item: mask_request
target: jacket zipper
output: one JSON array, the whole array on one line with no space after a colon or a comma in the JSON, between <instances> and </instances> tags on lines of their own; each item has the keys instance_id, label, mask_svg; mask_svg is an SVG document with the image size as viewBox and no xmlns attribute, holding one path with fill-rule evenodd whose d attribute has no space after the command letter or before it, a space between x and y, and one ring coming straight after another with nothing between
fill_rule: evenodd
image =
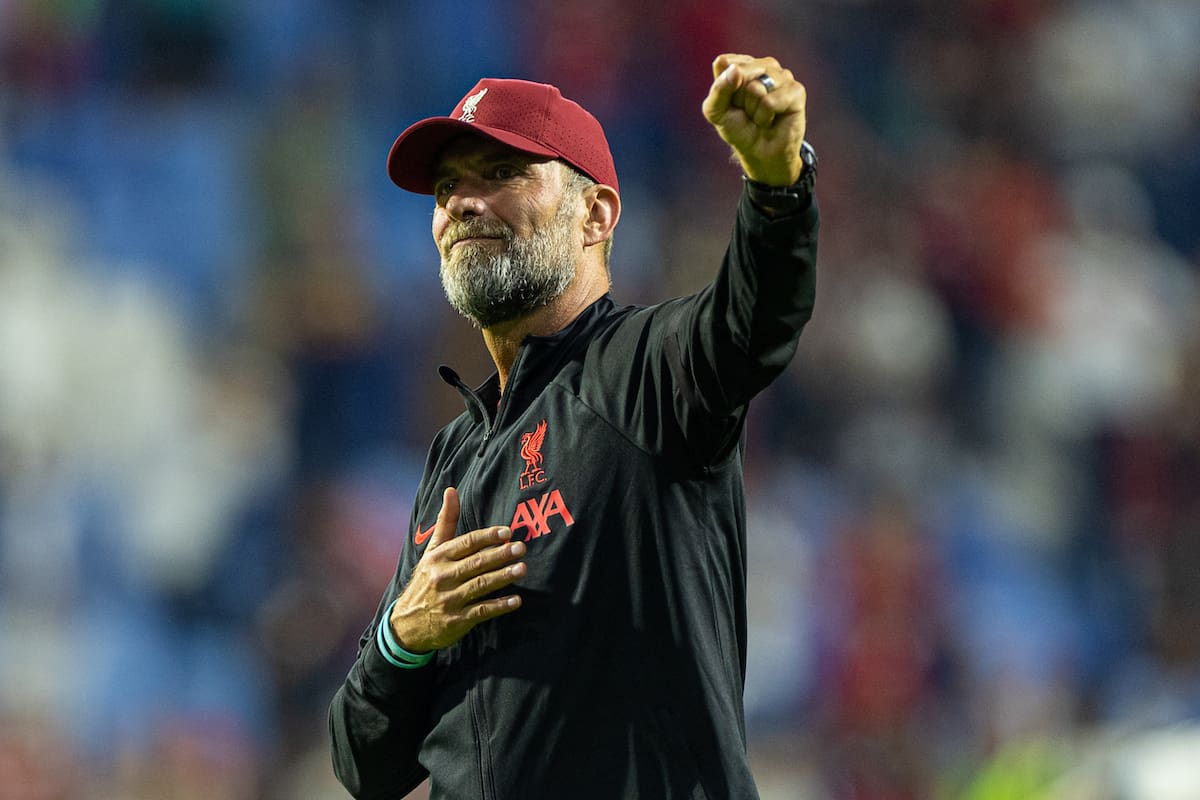
<instances>
[{"instance_id":1,"label":"jacket zipper","mask_svg":"<svg viewBox=\"0 0 1200 800\"><path fill-rule=\"evenodd\" d=\"M507 390L502 391L499 403L497 407L494 419L490 425L485 429L485 434L477 453L477 457L482 457L493 434L499 426L505 412L509 404L509 399L512 394L512 389L515 377L518 373L518 368L528 348L523 343L519 348L510 370Z\"/></svg>"},{"instance_id":2,"label":"jacket zipper","mask_svg":"<svg viewBox=\"0 0 1200 800\"><path fill-rule=\"evenodd\" d=\"M479 467L480 461L509 403L513 381L527 348L521 345L510 371L508 391L503 391L494 417L488 414L486 406L481 398L463 382L461 378L452 368L445 366L438 368L442 378L455 387L469 404L481 415L484 427L484 434L476 453L476 458L459 484L468 485ZM484 800L494 800L496 794L494 774L488 732L484 723L484 713L478 682L482 675L478 668L478 653L476 657L475 678L469 690L472 727L475 733L481 792ZM463 503L464 516L467 503Z\"/></svg>"},{"instance_id":3,"label":"jacket zipper","mask_svg":"<svg viewBox=\"0 0 1200 800\"><path fill-rule=\"evenodd\" d=\"M491 800L496 797L495 785L488 734L482 719L483 713L477 684L473 684L469 691L471 703L471 720L475 735L479 769L481 794L484 800Z\"/></svg>"},{"instance_id":4,"label":"jacket zipper","mask_svg":"<svg viewBox=\"0 0 1200 800\"><path fill-rule=\"evenodd\" d=\"M482 675L478 667L478 653L474 653L476 658L473 681L469 690L471 724L475 735L481 794L484 800L494 800L496 793L491 751L478 682ZM459 484L470 485L470 480L479 468L480 461L507 405L509 392L503 393L494 418L487 413L487 409L482 399L464 383L455 371L444 365L440 370L442 377L458 389L463 396L481 415L484 427L484 434L476 453L476 458ZM525 348L521 348L514 364L514 370L523 353ZM463 512L466 517L468 503L463 502Z\"/></svg>"}]
</instances>

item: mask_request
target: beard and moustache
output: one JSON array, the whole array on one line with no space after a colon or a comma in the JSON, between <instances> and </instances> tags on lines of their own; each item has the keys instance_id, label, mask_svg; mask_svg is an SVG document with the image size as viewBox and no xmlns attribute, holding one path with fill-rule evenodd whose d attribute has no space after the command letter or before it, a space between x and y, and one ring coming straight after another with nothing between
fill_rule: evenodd
<instances>
[{"instance_id":1,"label":"beard and moustache","mask_svg":"<svg viewBox=\"0 0 1200 800\"><path fill-rule=\"evenodd\" d=\"M563 293L575 275L575 249L578 245L572 235L572 207L564 196L552 222L535 230L528 238L517 237L511 228L499 221L469 220L452 223L444 232L440 274L447 299L458 312L482 328L519 318L552 301ZM502 241L500 249L488 242L462 244L448 255L450 244L459 239L473 236L494 237Z\"/></svg>"}]
</instances>

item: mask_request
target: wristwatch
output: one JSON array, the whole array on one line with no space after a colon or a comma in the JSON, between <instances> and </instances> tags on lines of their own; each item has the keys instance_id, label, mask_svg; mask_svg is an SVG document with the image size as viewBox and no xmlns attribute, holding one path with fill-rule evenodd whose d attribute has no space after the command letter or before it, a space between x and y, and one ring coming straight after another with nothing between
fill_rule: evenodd
<instances>
[{"instance_id":1,"label":"wristwatch","mask_svg":"<svg viewBox=\"0 0 1200 800\"><path fill-rule=\"evenodd\" d=\"M807 141L803 141L799 150L803 164L800 175L796 182L788 186L773 186L759 182L743 176L752 201L772 217L793 213L807 207L810 203L815 184L818 160L815 151Z\"/></svg>"}]
</instances>

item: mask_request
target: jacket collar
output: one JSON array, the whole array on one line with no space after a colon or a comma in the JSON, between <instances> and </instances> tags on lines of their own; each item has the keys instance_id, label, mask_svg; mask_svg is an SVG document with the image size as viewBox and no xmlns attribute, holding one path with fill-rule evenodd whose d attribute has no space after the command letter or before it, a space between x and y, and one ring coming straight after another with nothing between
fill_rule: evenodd
<instances>
[{"instance_id":1,"label":"jacket collar","mask_svg":"<svg viewBox=\"0 0 1200 800\"><path fill-rule=\"evenodd\" d=\"M611 313L615 305L610 293L605 293L581 312L577 317L560 330L547 336L528 336L522 341L508 384L509 405L519 404L522 397L540 392L546 378L554 372L561 362L563 355L574 350L572 346L582 337L587 338L600 322ZM454 370L445 364L438 367L440 378L459 391L472 418L477 422L491 422L501 401L498 371L475 389L470 389Z\"/></svg>"}]
</instances>

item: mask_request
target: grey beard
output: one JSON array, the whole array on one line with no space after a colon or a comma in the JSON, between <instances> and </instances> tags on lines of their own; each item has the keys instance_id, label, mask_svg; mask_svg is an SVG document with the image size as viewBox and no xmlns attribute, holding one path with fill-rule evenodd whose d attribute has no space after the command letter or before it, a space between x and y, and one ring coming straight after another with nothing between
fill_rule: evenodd
<instances>
[{"instance_id":1,"label":"grey beard","mask_svg":"<svg viewBox=\"0 0 1200 800\"><path fill-rule=\"evenodd\" d=\"M441 278L448 301L459 313L483 329L519 318L554 300L564 292L576 273L569 218L561 210L554 220L527 239L518 238L508 229L503 230L503 249L497 253L489 251L495 244L464 244L449 258L443 256L441 262Z\"/></svg>"}]
</instances>

